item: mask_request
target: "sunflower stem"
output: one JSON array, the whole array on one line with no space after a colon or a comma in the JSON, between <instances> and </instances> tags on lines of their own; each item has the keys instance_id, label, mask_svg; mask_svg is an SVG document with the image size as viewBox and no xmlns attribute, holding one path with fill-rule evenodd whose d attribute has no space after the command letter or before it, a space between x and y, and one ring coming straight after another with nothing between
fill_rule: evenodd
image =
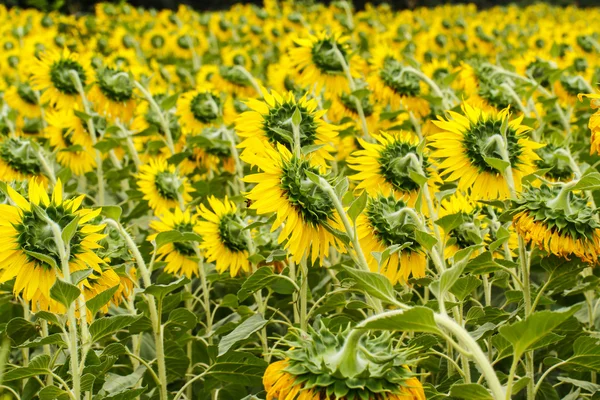
<instances>
[{"instance_id":1,"label":"sunflower stem","mask_svg":"<svg viewBox=\"0 0 600 400\"><path fill-rule=\"evenodd\" d=\"M210 294L209 287L207 281L206 272L204 266L204 258L201 252L197 243L193 244L194 251L198 259L198 271L200 279L204 305L203 303L203 307L205 311L206 317L206 335L210 344L212 344L212 317L210 303Z\"/></svg>"},{"instance_id":2,"label":"sunflower stem","mask_svg":"<svg viewBox=\"0 0 600 400\"><path fill-rule=\"evenodd\" d=\"M229 140L230 144L231 155L234 159L238 184L238 194L244 192L245 192L245 184L243 180L244 176L244 172L243 165L240 160L239 155L237 148L235 139L234 132L230 130L223 126L222 129Z\"/></svg>"},{"instance_id":3,"label":"sunflower stem","mask_svg":"<svg viewBox=\"0 0 600 400\"><path fill-rule=\"evenodd\" d=\"M308 270L306 257L303 257L300 263L301 280L300 301L300 326L303 332L307 332L307 300L309 288L308 283Z\"/></svg>"},{"instance_id":4,"label":"sunflower stem","mask_svg":"<svg viewBox=\"0 0 600 400\"><path fill-rule=\"evenodd\" d=\"M448 104L442 91L435 81L434 81L422 72L421 71L409 66L405 66L403 69L403 73L408 72L412 73L417 76L422 80L430 87L437 97L439 97L442 101L442 105L444 109L450 109L453 107Z\"/></svg>"},{"instance_id":5,"label":"sunflower stem","mask_svg":"<svg viewBox=\"0 0 600 400\"><path fill-rule=\"evenodd\" d=\"M233 67L241 72L250 82L253 87L259 96L263 97L264 95L260 86L252 74L242 66L241 65L237 65Z\"/></svg>"},{"instance_id":6,"label":"sunflower stem","mask_svg":"<svg viewBox=\"0 0 600 400\"><path fill-rule=\"evenodd\" d=\"M139 171L142 164L136 149L131 135L127 128L123 125L117 121L116 125L121 131L125 139L129 154L134 163L136 172Z\"/></svg>"},{"instance_id":7,"label":"sunflower stem","mask_svg":"<svg viewBox=\"0 0 600 400\"><path fill-rule=\"evenodd\" d=\"M172 156L175 154L175 150L172 135L170 130L169 121L165 115L163 111L157 103L150 92L141 84L138 81L134 80L134 85L140 90L151 107L154 111L159 117L160 123L165 134L166 143Z\"/></svg>"},{"instance_id":8,"label":"sunflower stem","mask_svg":"<svg viewBox=\"0 0 600 400\"><path fill-rule=\"evenodd\" d=\"M87 115L86 119L87 129L94 148L96 163L96 169L98 185L97 202L98 205L105 205L105 191L103 173L102 157L100 151L94 147L97 143L97 140L95 126L91 112L91 108L86 96L85 91L77 71L73 70L69 70L69 74L81 98L85 113Z\"/></svg>"},{"instance_id":9,"label":"sunflower stem","mask_svg":"<svg viewBox=\"0 0 600 400\"><path fill-rule=\"evenodd\" d=\"M154 334L156 355L156 359L158 367L158 374L160 381L160 400L168 400L166 367L165 360L163 336L164 334L161 322L160 304L157 305L154 297L150 295L144 295L149 307L150 317ZM142 277L142 281L146 289L152 284L150 272L136 244L131 237L120 223L112 219L106 219L105 222L117 230L125 240L135 260Z\"/></svg>"}]
</instances>

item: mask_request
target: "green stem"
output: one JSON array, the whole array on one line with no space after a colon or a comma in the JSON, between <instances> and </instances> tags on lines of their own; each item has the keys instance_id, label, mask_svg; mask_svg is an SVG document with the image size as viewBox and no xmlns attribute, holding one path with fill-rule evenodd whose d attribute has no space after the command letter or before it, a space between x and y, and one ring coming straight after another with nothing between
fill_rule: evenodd
<instances>
[{"instance_id":1,"label":"green stem","mask_svg":"<svg viewBox=\"0 0 600 400\"><path fill-rule=\"evenodd\" d=\"M151 93L142 85L138 81L134 81L134 85L140 90L151 107L154 111L159 117L160 124L165 134L166 143L172 156L175 154L174 144L171 132L168 118L165 115L163 111L154 99Z\"/></svg>"}]
</instances>

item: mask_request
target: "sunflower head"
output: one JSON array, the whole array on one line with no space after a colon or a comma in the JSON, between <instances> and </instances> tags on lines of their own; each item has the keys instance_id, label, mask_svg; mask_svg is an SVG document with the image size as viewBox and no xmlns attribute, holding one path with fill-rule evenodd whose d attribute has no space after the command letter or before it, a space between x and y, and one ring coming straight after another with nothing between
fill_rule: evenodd
<instances>
[{"instance_id":1,"label":"sunflower head","mask_svg":"<svg viewBox=\"0 0 600 400\"><path fill-rule=\"evenodd\" d=\"M42 174L42 169L40 162L32 145L30 139L20 138L7 138L0 142L0 174L3 180L8 181L14 180L19 181L23 181L31 179L37 179L45 182L46 178Z\"/></svg>"},{"instance_id":2,"label":"sunflower head","mask_svg":"<svg viewBox=\"0 0 600 400\"><path fill-rule=\"evenodd\" d=\"M573 255L590 264L598 264L600 254L600 224L597 219L598 210L591 207L583 197L565 189L559 185L550 187L542 185L538 188L530 188L522 194L521 198L514 201L513 224L517 232L526 242L530 242L547 253L568 259Z\"/></svg>"},{"instance_id":3,"label":"sunflower head","mask_svg":"<svg viewBox=\"0 0 600 400\"><path fill-rule=\"evenodd\" d=\"M191 201L191 195L188 193L192 190L188 182L187 178L180 176L174 165L168 164L166 160L162 158L150 160L149 164L142 166L138 177L138 185L140 189L144 194L144 199L148 200L150 206L158 215L163 211L179 207L181 202L186 203Z\"/></svg>"},{"instance_id":4,"label":"sunflower head","mask_svg":"<svg viewBox=\"0 0 600 400\"><path fill-rule=\"evenodd\" d=\"M221 98L215 93L207 88L203 90L198 90L186 93L181 96L178 103L177 112L180 118L182 126L186 133L198 133L204 127L217 122L222 115L222 109Z\"/></svg>"},{"instance_id":5,"label":"sunflower head","mask_svg":"<svg viewBox=\"0 0 600 400\"><path fill-rule=\"evenodd\" d=\"M547 144L546 146L536 150L539 158L536 162L537 167L542 170L545 170L544 176L553 181L568 181L572 179L574 171L572 169L565 151L558 147L552 144Z\"/></svg>"},{"instance_id":6,"label":"sunflower head","mask_svg":"<svg viewBox=\"0 0 600 400\"><path fill-rule=\"evenodd\" d=\"M353 400L398 399L425 400L422 385L412 374L407 366L414 350L398 348L389 332L378 335L362 335L348 328L337 333L331 331L321 322L318 330L310 327L308 332L299 334L285 341L291 349L282 353L283 360L273 363L267 368L263 380L268 398L285 399L328 399L335 398Z\"/></svg>"}]
</instances>

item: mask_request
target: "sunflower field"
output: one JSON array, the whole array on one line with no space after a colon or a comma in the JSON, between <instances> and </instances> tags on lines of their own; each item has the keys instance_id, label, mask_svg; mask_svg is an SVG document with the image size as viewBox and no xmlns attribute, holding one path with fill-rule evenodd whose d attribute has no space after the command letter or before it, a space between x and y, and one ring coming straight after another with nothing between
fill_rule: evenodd
<instances>
[{"instance_id":1,"label":"sunflower field","mask_svg":"<svg viewBox=\"0 0 600 400\"><path fill-rule=\"evenodd\" d=\"M177 11L136 9L126 4L98 3L93 14L72 15L0 6L0 400L417 400L600 399L600 249L600 91L600 9L561 8L542 5L481 10L470 4L396 11L384 5L357 11L345 0L325 5L266 0L263 7L241 4L222 12L203 13L181 6Z\"/></svg>"}]
</instances>

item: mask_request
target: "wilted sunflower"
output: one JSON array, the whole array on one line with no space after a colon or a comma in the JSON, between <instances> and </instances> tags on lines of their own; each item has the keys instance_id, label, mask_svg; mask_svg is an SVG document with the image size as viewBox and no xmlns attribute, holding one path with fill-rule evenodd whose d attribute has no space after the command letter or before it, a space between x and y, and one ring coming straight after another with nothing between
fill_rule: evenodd
<instances>
[{"instance_id":1,"label":"wilted sunflower","mask_svg":"<svg viewBox=\"0 0 600 400\"><path fill-rule=\"evenodd\" d=\"M344 37L340 32L329 33L325 31L320 31L316 36L310 35L306 38L299 38L294 41L297 47L292 48L289 52L291 62L298 72L298 82L301 86L308 87L315 86L317 93L324 89L327 93L338 94L348 89L349 85L341 60L335 51L336 46L343 57L347 65L350 65L348 58L350 50L347 42L348 38ZM355 70L351 69L351 75L358 76Z\"/></svg>"},{"instance_id":2,"label":"wilted sunflower","mask_svg":"<svg viewBox=\"0 0 600 400\"><path fill-rule=\"evenodd\" d=\"M313 264L318 257L324 258L328 256L330 246L336 247L340 251L344 251L341 242L331 234L324 225L327 224L337 229L343 229L331 200L328 196L320 187L309 180L307 171L318 174L318 169L310 165L309 161L304 158L297 158L283 145L277 144L278 152L270 147L266 148L262 156L249 153L242 159L252 165L256 165L262 172L244 177L244 181L258 184L245 196L252 201L250 208L256 210L258 214L276 213L277 217L272 226L272 231L285 224L279 236L279 243L286 241L285 248L289 250L295 262L300 262L304 256L310 255Z\"/></svg>"},{"instance_id":3,"label":"wilted sunflower","mask_svg":"<svg viewBox=\"0 0 600 400\"><path fill-rule=\"evenodd\" d=\"M409 214L401 214L403 209L409 206L403 201L396 199L392 196L385 196L379 195L369 199L365 212L360 215L357 220L357 234L371 271L383 274L394 284L399 282L406 283L411 275L417 279L425 276L427 261L424 249L420 246L416 239L415 222ZM408 245L400 250L393 253L383 264L379 265L377 260L371 252L382 252L391 246L396 246Z\"/></svg>"},{"instance_id":4,"label":"wilted sunflower","mask_svg":"<svg viewBox=\"0 0 600 400\"><path fill-rule=\"evenodd\" d=\"M17 111L23 116L31 118L36 118L41 116L41 107L33 90L28 83L23 82L21 83L17 83L9 87L4 94L4 99L9 107Z\"/></svg>"},{"instance_id":5,"label":"wilted sunflower","mask_svg":"<svg viewBox=\"0 0 600 400\"><path fill-rule=\"evenodd\" d=\"M188 182L187 178L179 175L174 165L169 165L164 158L152 158L148 164L141 166L138 178L138 184L140 191L144 194L143 198L148 201L151 208L158 214L174 208L180 207L180 202L187 203L191 200L191 195L189 194L192 190Z\"/></svg>"},{"instance_id":6,"label":"wilted sunflower","mask_svg":"<svg viewBox=\"0 0 600 400\"><path fill-rule=\"evenodd\" d=\"M510 195L509 187L502 173L486 161L487 158L501 159L495 139L502 136L502 126L507 122L506 136L508 155L517 191L521 190L521 178L535 171L535 161L539 159L534 150L539 149L542 145L532 141L523 134L531 129L521 124L523 115L509 122L509 110L505 109L497 113L487 113L482 110L463 103L462 108L464 115L449 111L450 118L446 120L440 117L434 123L444 131L429 136L433 149L432 157L439 159L439 167L444 178L449 181L458 181L458 188L468 194L474 199L507 199Z\"/></svg>"},{"instance_id":7,"label":"wilted sunflower","mask_svg":"<svg viewBox=\"0 0 600 400\"><path fill-rule=\"evenodd\" d=\"M580 101L582 101L584 96L590 99L590 104L591 108L597 110L589 119L588 126L591 131L590 146L590 154L600 154L600 94L579 94L578 96Z\"/></svg>"},{"instance_id":8,"label":"wilted sunflower","mask_svg":"<svg viewBox=\"0 0 600 400\"><path fill-rule=\"evenodd\" d=\"M62 276L61 261L49 220L58 225L61 231L77 218L77 228L70 241L69 266L71 272L90 268L100 273L103 262L93 251L100 246L96 243L105 236L99 232L104 229L104 225L93 225L88 223L100 214L101 209L79 209L85 195L69 200L63 200L62 185L59 180L55 186L50 199L43 185L30 180L28 200L7 185L8 194L15 205L0 204L0 211L4 217L0 221L0 282L5 282L15 278L14 294L21 294L26 301L30 301L32 310L49 310L53 312L63 312L65 308L51 298L49 292L58 277Z\"/></svg>"},{"instance_id":9,"label":"wilted sunflower","mask_svg":"<svg viewBox=\"0 0 600 400\"><path fill-rule=\"evenodd\" d=\"M92 171L96 166L96 162L93 151L93 143L82 120L70 110L60 110L62 111L49 112L46 116L46 121L48 125L46 131L52 148L58 151L56 157L59 164L70 169L76 175L81 176L88 172Z\"/></svg>"},{"instance_id":10,"label":"wilted sunflower","mask_svg":"<svg viewBox=\"0 0 600 400\"><path fill-rule=\"evenodd\" d=\"M557 186L550 187L543 185L538 188L530 188L522 194L521 198L515 201L515 209L513 219L513 225L518 234L526 241L546 252L568 259L574 255L583 261L592 264L598 264L600 253L600 224L597 219L598 210L588 205L586 199L571 192L564 192Z\"/></svg>"},{"instance_id":11,"label":"wilted sunflower","mask_svg":"<svg viewBox=\"0 0 600 400\"><path fill-rule=\"evenodd\" d=\"M117 68L107 67L102 67L96 71L95 78L95 83L88 95L90 101L94 103L95 110L101 114L114 120L117 118L124 122L128 122L133 116L135 110L134 89L133 79L130 74Z\"/></svg>"},{"instance_id":12,"label":"wilted sunflower","mask_svg":"<svg viewBox=\"0 0 600 400\"><path fill-rule=\"evenodd\" d=\"M218 94L207 88L202 88L197 90L185 93L179 97L176 113L179 117L184 134L189 134L200 133L202 129L213 124L217 123L223 114L222 109L221 100Z\"/></svg>"},{"instance_id":13,"label":"wilted sunflower","mask_svg":"<svg viewBox=\"0 0 600 400\"><path fill-rule=\"evenodd\" d=\"M318 103L313 99L307 100L306 95L297 102L292 92L289 92L283 96L274 91L264 94L264 101L249 99L247 104L251 110L243 113L236 119L236 133L245 140L237 147L243 148L242 156L249 153L262 154L267 148L273 149L279 144L289 150L293 150L294 136L292 122L292 116L297 108L301 115L302 119L299 126L300 142L301 147L314 146L321 146L310 153L308 157L312 165L326 167L327 161L334 159L330 152L334 150L332 144L337 134L334 127L323 120L323 116L326 111L317 110Z\"/></svg>"},{"instance_id":14,"label":"wilted sunflower","mask_svg":"<svg viewBox=\"0 0 600 400\"><path fill-rule=\"evenodd\" d=\"M356 190L366 190L372 197L380 193L387 197L393 195L398 199L404 199L410 206L414 206L420 187L419 183L411 177L411 172L416 173L414 163L418 162L426 175L424 178L434 181L439 181L435 171L431 168L426 155L418 155L419 140L414 133L403 131L391 133L382 132L374 136L378 143L369 143L361 139L358 139L363 149L354 151L348 159L348 165L358 173L349 177L358 182Z\"/></svg>"},{"instance_id":15,"label":"wilted sunflower","mask_svg":"<svg viewBox=\"0 0 600 400\"><path fill-rule=\"evenodd\" d=\"M354 341L350 328L338 333L331 332L322 322L319 331L310 327L308 332L285 342L290 348L281 355L283 360L271 363L264 373L263 382L267 395L267 400L326 400L334 398L348 400L426 400L421 383L411 372L407 366L413 351L395 346L390 334L363 336Z\"/></svg>"},{"instance_id":16,"label":"wilted sunflower","mask_svg":"<svg viewBox=\"0 0 600 400\"><path fill-rule=\"evenodd\" d=\"M64 48L62 51L49 50L41 54L39 60L35 60L35 66L32 70L32 76L31 81L33 89L38 90L43 90L41 97L42 104L47 103L58 109L68 108L72 108L75 103L80 103L80 95L74 82L71 71L75 71L83 87L91 82L93 74L89 61L83 57Z\"/></svg>"},{"instance_id":17,"label":"wilted sunflower","mask_svg":"<svg viewBox=\"0 0 600 400\"><path fill-rule=\"evenodd\" d=\"M31 144L30 139L16 138L6 138L0 142L0 175L3 181L30 181L34 180L45 183L47 182L47 178L43 175L41 165L35 150Z\"/></svg>"},{"instance_id":18,"label":"wilted sunflower","mask_svg":"<svg viewBox=\"0 0 600 400\"><path fill-rule=\"evenodd\" d=\"M191 279L194 275L198 276L198 261L196 252L190 241L168 243L159 248L157 252L157 260L167 262L164 271L175 275L184 275ZM167 211L163 211L158 220L154 220L150 222L150 228L156 232L148 237L148 240L155 240L157 235L162 232L176 231L185 234L200 234L199 230L200 226L196 215L191 213L189 210L183 211L176 206L174 212Z\"/></svg>"},{"instance_id":19,"label":"wilted sunflower","mask_svg":"<svg viewBox=\"0 0 600 400\"><path fill-rule=\"evenodd\" d=\"M249 272L250 268L248 246L246 239L246 235L242 230L244 227L240 218L237 214L237 208L235 204L226 197L222 202L213 196L209 196L208 200L211 210L203 204L200 205L199 214L205 221L200 221L198 231L202 238L200 246L204 251L208 262L214 262L217 272L222 273L228 270L231 277L237 276L240 271Z\"/></svg>"}]
</instances>

